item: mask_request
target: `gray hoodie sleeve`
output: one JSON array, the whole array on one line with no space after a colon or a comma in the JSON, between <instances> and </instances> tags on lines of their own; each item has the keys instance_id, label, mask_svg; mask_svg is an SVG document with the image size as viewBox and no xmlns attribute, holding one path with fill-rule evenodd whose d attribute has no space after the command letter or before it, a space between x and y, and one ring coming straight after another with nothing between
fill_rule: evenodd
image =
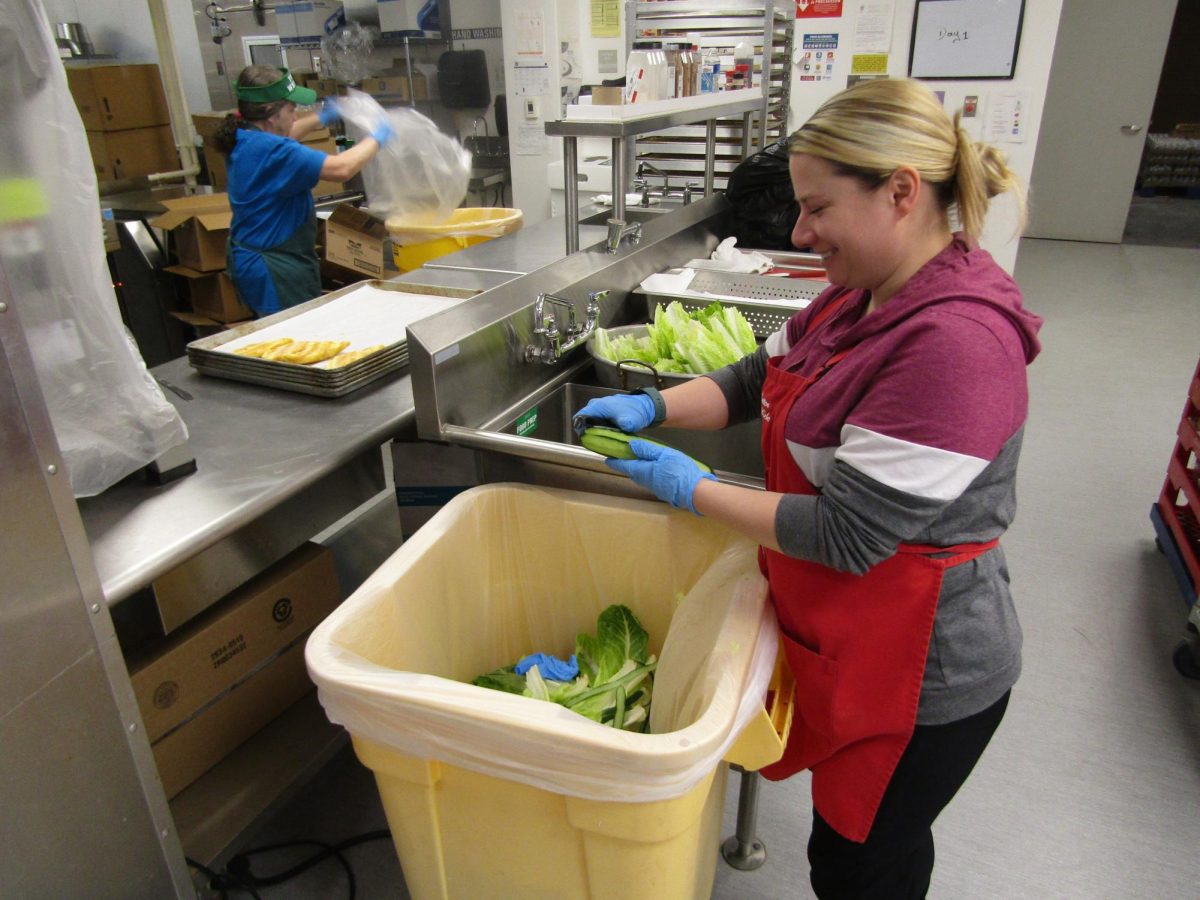
<instances>
[{"instance_id":1,"label":"gray hoodie sleeve","mask_svg":"<svg viewBox=\"0 0 1200 900\"><path fill-rule=\"evenodd\" d=\"M728 408L729 426L759 418L761 410L761 394L766 374L767 352L761 345L757 351L744 357L739 361L705 376L714 380L723 392Z\"/></svg>"}]
</instances>

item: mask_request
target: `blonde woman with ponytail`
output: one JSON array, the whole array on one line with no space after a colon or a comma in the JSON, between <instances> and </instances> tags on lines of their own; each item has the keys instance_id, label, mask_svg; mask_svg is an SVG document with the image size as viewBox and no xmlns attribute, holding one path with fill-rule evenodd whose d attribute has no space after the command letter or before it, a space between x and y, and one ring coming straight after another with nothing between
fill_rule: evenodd
<instances>
[{"instance_id":1,"label":"blonde woman with ponytail","mask_svg":"<svg viewBox=\"0 0 1200 900\"><path fill-rule=\"evenodd\" d=\"M831 98L790 138L790 175L800 209L793 244L821 255L832 286L743 361L675 388L593 399L578 414L634 433L654 425L711 430L758 417L762 420L765 491L718 481L680 453L649 442L631 441L635 460L609 460L609 465L671 505L721 521L758 541L787 662L795 678L795 715L784 758L762 772L775 781L806 769L812 771L813 823L808 845L811 884L818 898L921 898L928 891L934 859L932 823L965 781L1003 717L1021 666L1021 637L1000 539L1015 515L1015 479L1028 403L1026 367L1038 355L1040 318L1024 309L1018 286L977 243L992 197L1013 191L1024 214L1017 180L996 149L974 143L926 87L910 80L863 81Z\"/></svg>"}]
</instances>

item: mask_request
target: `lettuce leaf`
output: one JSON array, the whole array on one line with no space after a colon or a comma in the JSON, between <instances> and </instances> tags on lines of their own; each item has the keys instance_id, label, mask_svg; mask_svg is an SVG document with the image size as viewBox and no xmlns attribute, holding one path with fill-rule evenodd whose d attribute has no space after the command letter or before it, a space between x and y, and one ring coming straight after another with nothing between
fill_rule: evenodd
<instances>
[{"instance_id":1,"label":"lettuce leaf","mask_svg":"<svg viewBox=\"0 0 1200 900\"><path fill-rule=\"evenodd\" d=\"M594 349L599 357L614 362L626 359L635 359L653 365L659 372L677 374L701 374L719 369L756 350L757 344L752 328L737 307L727 307L716 301L701 309L688 312L679 301L673 301L666 306L657 305L652 319L647 325L647 336L642 338L625 335L614 337L602 327L596 330Z\"/></svg>"},{"instance_id":2,"label":"lettuce leaf","mask_svg":"<svg viewBox=\"0 0 1200 900\"><path fill-rule=\"evenodd\" d=\"M580 670L579 677L567 682L544 678L537 665L531 666L524 676L517 675L511 665L479 676L471 682L478 686L520 694L544 701L557 703L597 722L626 730L642 732L648 723L648 710L652 697L653 675L658 660L648 652L648 635L631 611L624 605L611 605L600 614L595 635L577 635L575 653Z\"/></svg>"}]
</instances>

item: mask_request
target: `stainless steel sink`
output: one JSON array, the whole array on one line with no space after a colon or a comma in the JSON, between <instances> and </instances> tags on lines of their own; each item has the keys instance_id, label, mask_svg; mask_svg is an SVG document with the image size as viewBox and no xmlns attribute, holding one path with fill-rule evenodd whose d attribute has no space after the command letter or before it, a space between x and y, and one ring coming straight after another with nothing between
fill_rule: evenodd
<instances>
[{"instance_id":1,"label":"stainless steel sink","mask_svg":"<svg viewBox=\"0 0 1200 900\"><path fill-rule=\"evenodd\" d=\"M572 416L591 399L622 392L610 388L570 382L534 395L487 430L570 446L581 446L571 424ZM760 438L761 424L753 421L719 431L694 431L658 427L645 431L646 435L678 449L718 471L759 479L764 477Z\"/></svg>"},{"instance_id":2,"label":"stainless steel sink","mask_svg":"<svg viewBox=\"0 0 1200 900\"><path fill-rule=\"evenodd\" d=\"M673 211L680 207L674 206L656 206L646 207L627 205L624 212L624 220L627 224L642 223L656 220L660 217ZM610 208L593 214L579 220L579 225L597 225L604 226L610 218L614 218L614 213Z\"/></svg>"}]
</instances>

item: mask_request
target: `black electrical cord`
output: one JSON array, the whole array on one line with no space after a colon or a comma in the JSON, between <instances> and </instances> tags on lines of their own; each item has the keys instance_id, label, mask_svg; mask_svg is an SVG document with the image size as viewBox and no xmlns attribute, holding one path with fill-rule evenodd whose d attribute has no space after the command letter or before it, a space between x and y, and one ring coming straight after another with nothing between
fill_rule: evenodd
<instances>
[{"instance_id":1,"label":"black electrical cord","mask_svg":"<svg viewBox=\"0 0 1200 900\"><path fill-rule=\"evenodd\" d=\"M221 900L226 900L229 890L238 890L247 892L256 900L261 900L260 895L249 885L230 872L220 873L190 858L185 857L186 863L201 872L209 878L209 887L220 892Z\"/></svg>"},{"instance_id":2,"label":"black electrical cord","mask_svg":"<svg viewBox=\"0 0 1200 900\"><path fill-rule=\"evenodd\" d=\"M262 900L254 889L274 886L288 881L331 856L335 857L346 872L348 880L349 900L356 900L356 882L351 865L341 852L350 848L369 841L392 838L390 831L385 829L362 834L332 845L314 840L301 840L285 842L251 849L235 855L230 860L224 873L218 873L189 859L189 863L210 877L214 889L220 890L223 900L228 890L241 890L249 892L256 900ZM319 847L319 851L284 871L268 875L256 875L251 869L251 857L280 850L302 846Z\"/></svg>"}]
</instances>

